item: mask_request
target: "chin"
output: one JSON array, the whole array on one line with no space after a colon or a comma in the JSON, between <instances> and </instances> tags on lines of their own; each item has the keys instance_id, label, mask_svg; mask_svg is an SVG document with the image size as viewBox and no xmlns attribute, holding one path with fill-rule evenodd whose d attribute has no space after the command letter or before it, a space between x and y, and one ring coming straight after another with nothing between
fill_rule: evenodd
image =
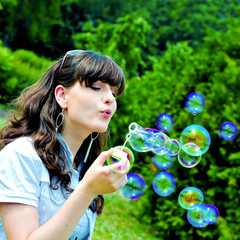
<instances>
[{"instance_id":1,"label":"chin","mask_svg":"<svg viewBox=\"0 0 240 240\"><path fill-rule=\"evenodd\" d=\"M106 126L99 126L94 129L94 132L104 133L105 132L108 130L108 125L104 125Z\"/></svg>"},{"instance_id":2,"label":"chin","mask_svg":"<svg viewBox=\"0 0 240 240\"><path fill-rule=\"evenodd\" d=\"M106 132L108 128L104 128L106 129L100 129L95 132L103 133Z\"/></svg>"}]
</instances>

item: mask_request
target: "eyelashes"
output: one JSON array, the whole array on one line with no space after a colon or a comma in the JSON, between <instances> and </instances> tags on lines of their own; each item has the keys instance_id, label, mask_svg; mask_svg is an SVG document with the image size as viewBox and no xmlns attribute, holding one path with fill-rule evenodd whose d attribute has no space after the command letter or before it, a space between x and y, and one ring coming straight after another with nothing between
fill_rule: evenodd
<instances>
[{"instance_id":1,"label":"eyelashes","mask_svg":"<svg viewBox=\"0 0 240 240\"><path fill-rule=\"evenodd\" d=\"M101 88L90 86L90 88L96 91L99 91Z\"/></svg>"},{"instance_id":2,"label":"eyelashes","mask_svg":"<svg viewBox=\"0 0 240 240\"><path fill-rule=\"evenodd\" d=\"M91 86L89 87L95 91L100 91L102 89L98 87L96 87ZM112 92L112 94L115 98L116 97L116 93Z\"/></svg>"}]
</instances>

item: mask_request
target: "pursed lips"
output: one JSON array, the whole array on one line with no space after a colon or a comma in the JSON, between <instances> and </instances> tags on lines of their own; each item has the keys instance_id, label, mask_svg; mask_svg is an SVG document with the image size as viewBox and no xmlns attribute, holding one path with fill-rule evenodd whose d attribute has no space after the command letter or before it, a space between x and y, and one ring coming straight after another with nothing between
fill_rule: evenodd
<instances>
[{"instance_id":1,"label":"pursed lips","mask_svg":"<svg viewBox=\"0 0 240 240\"><path fill-rule=\"evenodd\" d=\"M105 109L107 110L101 111L101 112L105 118L110 118L111 116L111 110L109 109Z\"/></svg>"}]
</instances>

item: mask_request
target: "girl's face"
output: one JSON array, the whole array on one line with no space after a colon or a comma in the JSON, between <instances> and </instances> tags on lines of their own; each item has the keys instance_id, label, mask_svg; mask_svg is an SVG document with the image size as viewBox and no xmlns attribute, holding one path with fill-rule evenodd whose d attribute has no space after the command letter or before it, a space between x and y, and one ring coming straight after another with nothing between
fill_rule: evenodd
<instances>
[{"instance_id":1,"label":"girl's face","mask_svg":"<svg viewBox=\"0 0 240 240\"><path fill-rule=\"evenodd\" d=\"M65 130L80 131L81 133L85 133L87 135L93 132L104 132L107 130L109 122L116 110L117 106L115 98L118 88L114 86L110 86L109 84L99 81L93 82L92 86L86 87L85 83L81 84L77 81L74 85L69 88L65 89L65 99L66 103L64 124Z\"/></svg>"}]
</instances>

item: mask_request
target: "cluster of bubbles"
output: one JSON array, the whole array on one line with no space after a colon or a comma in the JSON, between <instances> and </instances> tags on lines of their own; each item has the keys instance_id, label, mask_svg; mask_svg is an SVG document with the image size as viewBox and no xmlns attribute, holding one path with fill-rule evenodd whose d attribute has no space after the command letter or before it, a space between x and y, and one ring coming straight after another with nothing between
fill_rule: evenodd
<instances>
[{"instance_id":1,"label":"cluster of bubbles","mask_svg":"<svg viewBox=\"0 0 240 240\"><path fill-rule=\"evenodd\" d=\"M188 187L183 189L180 193L178 197L178 201L181 207L187 210L187 218L190 224L195 227L201 228L214 223L217 221L219 216L219 212L216 206L209 204L206 205L202 204L204 198L203 194L198 188L194 187Z\"/></svg>"},{"instance_id":2,"label":"cluster of bubbles","mask_svg":"<svg viewBox=\"0 0 240 240\"><path fill-rule=\"evenodd\" d=\"M176 156L180 165L186 168L192 168L199 164L203 156L209 149L211 142L211 137L207 130L202 126L194 124L187 127L181 133L179 142L175 139L171 138L165 133L172 129L174 122L172 116L166 113L162 113L158 117L156 121L157 128L144 128L133 121L129 126L129 132L126 136L126 140L123 146L117 146L112 156L108 158L108 164L112 164L120 161L123 155L127 157L130 163L130 170L134 162L134 156L131 150L124 145L128 142L133 150L139 152L153 152L152 160L155 166L163 171L159 172L154 178L152 182L153 189L159 196L166 197L173 193L175 189L176 183L173 175L165 170L173 166L174 158ZM187 217L189 223L196 227L202 227L216 222L219 216L219 212L216 206L210 204L204 205L202 192L197 187L187 187L179 193L178 201L181 207L188 210ZM145 181L140 175L133 173L127 174L128 180L126 185L120 189L123 196L131 200L135 200L139 198L144 194L146 187ZM203 110L205 105L205 99L200 93L192 93L187 96L185 103L187 110L195 115ZM233 140L238 135L238 127L233 123L227 122L222 124L219 130L220 137L225 140ZM117 172L124 172L127 167L122 166L117 169L112 169Z\"/></svg>"}]
</instances>

